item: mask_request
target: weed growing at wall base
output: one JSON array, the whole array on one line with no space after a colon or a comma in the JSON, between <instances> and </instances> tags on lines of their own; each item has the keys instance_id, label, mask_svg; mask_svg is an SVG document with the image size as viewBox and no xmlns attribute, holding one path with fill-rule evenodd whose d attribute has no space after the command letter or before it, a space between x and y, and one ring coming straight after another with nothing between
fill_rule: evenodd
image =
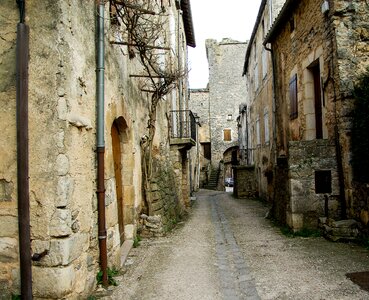
<instances>
[{"instance_id":1,"label":"weed growing at wall base","mask_svg":"<svg viewBox=\"0 0 369 300\"><path fill-rule=\"evenodd\" d=\"M133 247L136 248L139 246L141 240L141 236L137 234L135 238L134 239L133 243Z\"/></svg>"},{"instance_id":2,"label":"weed growing at wall base","mask_svg":"<svg viewBox=\"0 0 369 300\"><path fill-rule=\"evenodd\" d=\"M113 268L113 269L108 268L107 272L108 278L108 284L110 285L117 286L118 284L114 278L116 276L119 274L119 271ZM102 280L103 272L101 271L100 270L96 276L97 282L98 284L102 284Z\"/></svg>"}]
</instances>

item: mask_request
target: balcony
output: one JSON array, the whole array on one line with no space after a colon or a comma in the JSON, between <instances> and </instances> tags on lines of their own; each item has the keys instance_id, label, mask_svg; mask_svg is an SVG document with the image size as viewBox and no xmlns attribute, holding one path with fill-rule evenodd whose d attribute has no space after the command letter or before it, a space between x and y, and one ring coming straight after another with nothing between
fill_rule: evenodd
<instances>
[{"instance_id":1,"label":"balcony","mask_svg":"<svg viewBox=\"0 0 369 300\"><path fill-rule=\"evenodd\" d=\"M170 145L175 145L179 146L179 148L188 150L192 147L196 145L196 126L197 126L195 117L190 110L175 110L170 112L171 116L170 142Z\"/></svg>"}]
</instances>

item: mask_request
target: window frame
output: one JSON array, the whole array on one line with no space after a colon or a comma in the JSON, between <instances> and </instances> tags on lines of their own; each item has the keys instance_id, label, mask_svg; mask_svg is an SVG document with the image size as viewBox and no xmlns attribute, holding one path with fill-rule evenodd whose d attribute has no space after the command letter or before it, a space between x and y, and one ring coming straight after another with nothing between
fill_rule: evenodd
<instances>
[{"instance_id":1,"label":"window frame","mask_svg":"<svg viewBox=\"0 0 369 300\"><path fill-rule=\"evenodd\" d=\"M294 120L294 119L298 118L298 97L297 74L294 74L290 80L289 85L289 90L290 110L290 120Z\"/></svg>"}]
</instances>

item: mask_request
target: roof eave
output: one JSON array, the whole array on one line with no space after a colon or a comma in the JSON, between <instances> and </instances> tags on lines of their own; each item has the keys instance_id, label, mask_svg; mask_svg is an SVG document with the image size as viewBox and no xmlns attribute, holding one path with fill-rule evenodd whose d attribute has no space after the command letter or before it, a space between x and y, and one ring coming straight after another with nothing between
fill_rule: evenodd
<instances>
[{"instance_id":1,"label":"roof eave","mask_svg":"<svg viewBox=\"0 0 369 300\"><path fill-rule=\"evenodd\" d=\"M268 33L265 38L263 43L264 47L267 44L272 42L279 31L281 27L290 17L292 12L299 2L299 0L286 0L286 1L280 12L274 22Z\"/></svg>"},{"instance_id":2,"label":"roof eave","mask_svg":"<svg viewBox=\"0 0 369 300\"><path fill-rule=\"evenodd\" d=\"M184 25L186 40L187 45L194 48L196 45L194 30L194 26L193 25L191 9L190 0L182 0L181 3L181 8L183 12L182 16Z\"/></svg>"},{"instance_id":3,"label":"roof eave","mask_svg":"<svg viewBox=\"0 0 369 300\"><path fill-rule=\"evenodd\" d=\"M246 75L246 74L248 70L248 66L249 58L251 53L252 45L254 40L263 14L267 0L262 0L262 2L261 2L258 14L249 42L246 53L244 67L242 76Z\"/></svg>"}]
</instances>

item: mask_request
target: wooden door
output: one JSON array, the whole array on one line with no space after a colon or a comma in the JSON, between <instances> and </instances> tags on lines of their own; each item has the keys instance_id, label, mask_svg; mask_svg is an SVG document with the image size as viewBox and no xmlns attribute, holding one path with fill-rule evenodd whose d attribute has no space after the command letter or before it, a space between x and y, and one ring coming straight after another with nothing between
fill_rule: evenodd
<instances>
[{"instance_id":1,"label":"wooden door","mask_svg":"<svg viewBox=\"0 0 369 300\"><path fill-rule=\"evenodd\" d=\"M124 241L124 220L123 207L124 203L123 198L123 194L122 171L122 155L121 146L118 127L114 121L111 131L112 141L112 146L114 165L114 169L116 185L117 204L118 210L118 217L120 236L120 241L122 245Z\"/></svg>"}]
</instances>

